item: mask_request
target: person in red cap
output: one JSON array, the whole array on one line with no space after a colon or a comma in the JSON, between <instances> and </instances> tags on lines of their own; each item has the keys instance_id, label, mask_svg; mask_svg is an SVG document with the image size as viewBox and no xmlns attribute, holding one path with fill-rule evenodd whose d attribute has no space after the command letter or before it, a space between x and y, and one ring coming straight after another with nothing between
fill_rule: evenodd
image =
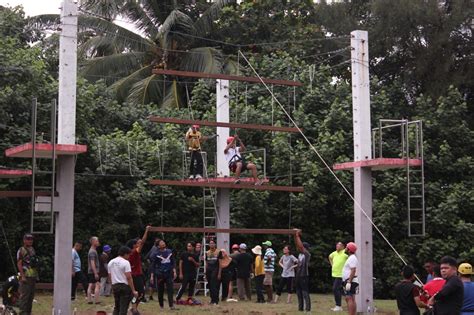
<instances>
[{"instance_id":1,"label":"person in red cap","mask_svg":"<svg viewBox=\"0 0 474 315\"><path fill-rule=\"evenodd\" d=\"M245 146L241 139L236 135L227 139L227 145L224 151L225 156L230 170L235 173L235 184L240 183L240 175L242 171L250 170L256 185L261 185L262 183L258 178L256 165L250 162L246 162L245 158L240 154L245 152ZM237 141L240 144L237 147Z\"/></svg>"},{"instance_id":2,"label":"person in red cap","mask_svg":"<svg viewBox=\"0 0 474 315\"><path fill-rule=\"evenodd\" d=\"M346 246L346 252L348 256L343 268L342 281L342 288L343 292L342 292L345 297L348 308L349 315L355 315L357 306L356 307L356 302L354 297L357 293L358 281L356 274L358 262L358 260L355 254L357 250L357 245L353 242L349 242Z\"/></svg>"},{"instance_id":3,"label":"person in red cap","mask_svg":"<svg viewBox=\"0 0 474 315\"><path fill-rule=\"evenodd\" d=\"M230 302L237 302L238 300L233 298L233 287L237 280L237 272L236 265L234 262L234 265L232 277L231 281L229 283L228 296L227 301ZM230 256L233 260L239 253L239 245L237 244L233 244L231 248L231 252Z\"/></svg>"}]
</instances>

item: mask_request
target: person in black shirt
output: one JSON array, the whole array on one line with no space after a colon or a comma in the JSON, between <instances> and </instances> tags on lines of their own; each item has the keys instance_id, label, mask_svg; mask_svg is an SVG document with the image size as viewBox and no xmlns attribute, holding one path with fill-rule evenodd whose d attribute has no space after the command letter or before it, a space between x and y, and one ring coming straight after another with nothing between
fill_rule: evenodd
<instances>
[{"instance_id":1,"label":"person in black shirt","mask_svg":"<svg viewBox=\"0 0 474 315\"><path fill-rule=\"evenodd\" d=\"M216 247L216 244L214 240L209 240L209 249L206 253L205 257L206 263L206 277L210 293L211 301L210 300L211 305L217 305L219 302L219 290L218 269L219 271L218 256L219 252Z\"/></svg>"},{"instance_id":2,"label":"person in black shirt","mask_svg":"<svg viewBox=\"0 0 474 315\"><path fill-rule=\"evenodd\" d=\"M199 266L199 256L195 252L195 246L194 242L188 242L187 245L187 251L181 254L179 264L179 277L181 281L181 286L177 293L176 300L178 305L183 303L180 300L186 289L188 286L188 304L192 299L194 292L195 284L197 273L197 269Z\"/></svg>"},{"instance_id":3,"label":"person in black shirt","mask_svg":"<svg viewBox=\"0 0 474 315\"><path fill-rule=\"evenodd\" d=\"M253 264L254 260L252 256L247 251L247 244L243 243L239 245L239 249L240 253L234 257L235 259L237 271L237 287L238 295L240 300L245 300L244 293L248 300L251 301L250 279L253 268Z\"/></svg>"},{"instance_id":4,"label":"person in black shirt","mask_svg":"<svg viewBox=\"0 0 474 315\"><path fill-rule=\"evenodd\" d=\"M420 313L418 307L427 308L429 307L420 300L420 292L418 287L413 284L414 279L414 271L413 267L407 265L403 267L402 272L403 280L395 286L395 293L397 301L397 305L401 315L419 315Z\"/></svg>"},{"instance_id":5,"label":"person in black shirt","mask_svg":"<svg viewBox=\"0 0 474 315\"><path fill-rule=\"evenodd\" d=\"M446 256L441 259L440 264L441 275L446 281L446 282L442 289L429 300L428 304L434 306L434 313L437 315L456 315L460 314L463 303L464 287L462 281L457 276L457 263L455 258L448 256Z\"/></svg>"}]
</instances>

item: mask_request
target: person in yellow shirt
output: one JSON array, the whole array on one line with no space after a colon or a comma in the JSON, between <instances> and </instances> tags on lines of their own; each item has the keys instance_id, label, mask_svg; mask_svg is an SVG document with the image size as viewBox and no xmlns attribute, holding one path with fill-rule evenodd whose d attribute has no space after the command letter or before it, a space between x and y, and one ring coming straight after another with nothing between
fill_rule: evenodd
<instances>
[{"instance_id":1,"label":"person in yellow shirt","mask_svg":"<svg viewBox=\"0 0 474 315\"><path fill-rule=\"evenodd\" d=\"M200 126L195 124L186 132L185 139L187 142L189 150L191 154L190 173L190 179L202 179L203 175L203 161L201 153L201 143L210 137L203 137L200 131Z\"/></svg>"},{"instance_id":2,"label":"person in yellow shirt","mask_svg":"<svg viewBox=\"0 0 474 315\"><path fill-rule=\"evenodd\" d=\"M252 250L252 252L256 255L255 260L255 268L254 272L256 284L257 302L258 303L265 303L264 292L264 288L263 283L265 276L264 264L262 256L262 250L261 246L257 245Z\"/></svg>"},{"instance_id":3,"label":"person in yellow shirt","mask_svg":"<svg viewBox=\"0 0 474 315\"><path fill-rule=\"evenodd\" d=\"M333 285L333 290L335 302L336 306L330 310L337 312L343 310L341 305L342 289L342 271L345 263L349 256L345 252L345 245L341 242L336 243L336 250L330 254L328 258L330 263L332 267L332 276L334 280Z\"/></svg>"}]
</instances>

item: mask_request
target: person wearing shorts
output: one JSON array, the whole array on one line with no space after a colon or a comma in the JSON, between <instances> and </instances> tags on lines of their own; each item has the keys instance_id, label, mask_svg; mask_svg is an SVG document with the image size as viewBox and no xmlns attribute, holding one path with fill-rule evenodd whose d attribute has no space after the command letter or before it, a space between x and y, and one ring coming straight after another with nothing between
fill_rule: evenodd
<instances>
[{"instance_id":1,"label":"person wearing shorts","mask_svg":"<svg viewBox=\"0 0 474 315\"><path fill-rule=\"evenodd\" d=\"M144 299L145 295L145 288L144 275L142 269L142 264L141 253L143 245L146 241L148 234L149 226L147 226L144 234L142 238L133 239L127 242L127 247L131 248L132 250L129 256L129 260L131 267L131 273L135 290L138 292L138 297L132 301L132 310L131 308L132 315L139 315L138 306L140 302Z\"/></svg>"},{"instance_id":2,"label":"person wearing shorts","mask_svg":"<svg viewBox=\"0 0 474 315\"><path fill-rule=\"evenodd\" d=\"M91 246L88 253L88 283L89 283L87 291L87 296L88 304L99 304L100 282L99 269L100 267L99 256L97 252L97 248L100 244L98 237L94 236L90 238L90 244ZM94 301L92 300L94 295Z\"/></svg>"},{"instance_id":3,"label":"person wearing shorts","mask_svg":"<svg viewBox=\"0 0 474 315\"><path fill-rule=\"evenodd\" d=\"M358 282L357 276L356 274L357 270L358 260L355 254L357 249L357 245L353 242L349 242L346 246L346 252L348 256L343 268L342 279L342 293L345 297L348 308L349 315L355 315L357 306L355 299L355 295L357 294Z\"/></svg>"},{"instance_id":4,"label":"person wearing shorts","mask_svg":"<svg viewBox=\"0 0 474 315\"><path fill-rule=\"evenodd\" d=\"M274 302L276 303L281 295L286 285L287 293L288 293L287 302L289 305L291 302L291 294L294 293L294 283L293 285L295 274L295 269L298 264L298 260L295 256L291 255L291 250L289 245L286 245L283 249L284 255L280 258L279 263L283 270L282 271L281 277L277 291Z\"/></svg>"},{"instance_id":5,"label":"person wearing shorts","mask_svg":"<svg viewBox=\"0 0 474 315\"><path fill-rule=\"evenodd\" d=\"M249 162L247 162L241 154L241 153L245 152L245 146L237 134L233 137L229 137L227 140L227 145L224 151L225 156L230 170L235 173L235 185L240 183L240 173L247 170L251 171L253 179L254 179L255 185L260 185L263 183L258 178L256 164ZM239 146L237 146L237 142L239 142Z\"/></svg>"},{"instance_id":6,"label":"person wearing shorts","mask_svg":"<svg viewBox=\"0 0 474 315\"><path fill-rule=\"evenodd\" d=\"M267 294L267 300L269 303L273 303L273 276L275 268L275 262L277 256L275 252L272 248L272 241L266 241L262 243L265 253L263 259L264 265L265 275L263 283L265 290Z\"/></svg>"}]
</instances>

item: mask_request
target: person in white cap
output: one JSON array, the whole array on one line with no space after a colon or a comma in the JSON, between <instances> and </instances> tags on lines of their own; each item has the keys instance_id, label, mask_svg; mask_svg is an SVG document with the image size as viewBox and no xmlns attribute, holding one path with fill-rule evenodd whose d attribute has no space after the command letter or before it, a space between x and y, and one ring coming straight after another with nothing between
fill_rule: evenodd
<instances>
[{"instance_id":1,"label":"person in white cap","mask_svg":"<svg viewBox=\"0 0 474 315\"><path fill-rule=\"evenodd\" d=\"M247 244L243 243L239 245L239 249L240 253L235 257L237 268L237 288L239 300L245 300L245 296L250 302L251 298L250 279L253 268L253 258L247 251Z\"/></svg>"},{"instance_id":2,"label":"person in white cap","mask_svg":"<svg viewBox=\"0 0 474 315\"><path fill-rule=\"evenodd\" d=\"M264 288L263 283L265 276L264 264L262 258L262 250L261 246L257 245L252 250L256 257L255 258L255 265L254 272L256 285L257 303L263 303L265 302L264 293L263 295Z\"/></svg>"}]
</instances>

